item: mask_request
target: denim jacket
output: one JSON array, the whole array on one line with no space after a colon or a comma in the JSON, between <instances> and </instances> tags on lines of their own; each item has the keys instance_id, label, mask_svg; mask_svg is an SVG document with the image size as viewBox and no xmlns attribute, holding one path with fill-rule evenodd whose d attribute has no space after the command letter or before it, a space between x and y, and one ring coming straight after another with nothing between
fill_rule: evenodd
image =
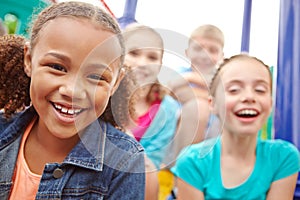
<instances>
[{"instance_id":1,"label":"denim jacket","mask_svg":"<svg viewBox=\"0 0 300 200\"><path fill-rule=\"evenodd\" d=\"M145 178L144 151L140 144L130 137L116 129L108 123L95 121L85 131L80 137L81 139L78 143L72 150L62 163L47 163L44 169L37 194L35 199L109 199L140 200L144 199ZM37 114L33 108L30 108L25 111L17 115L8 122L0 113L0 199L8 199L13 183L12 179L22 136L27 126Z\"/></svg>"}]
</instances>

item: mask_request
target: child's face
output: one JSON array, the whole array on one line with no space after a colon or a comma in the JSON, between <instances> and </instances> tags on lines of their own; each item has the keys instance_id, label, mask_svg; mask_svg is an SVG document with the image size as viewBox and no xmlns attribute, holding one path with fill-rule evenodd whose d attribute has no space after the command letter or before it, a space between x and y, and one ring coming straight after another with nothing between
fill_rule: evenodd
<instances>
[{"instance_id":1,"label":"child's face","mask_svg":"<svg viewBox=\"0 0 300 200\"><path fill-rule=\"evenodd\" d=\"M186 49L186 55L190 60L192 65L198 70L203 73L209 73L213 70L214 70L215 66L223 57L223 52L221 44L217 41L215 40L202 37L195 37L190 43L188 49Z\"/></svg>"},{"instance_id":2,"label":"child's face","mask_svg":"<svg viewBox=\"0 0 300 200\"><path fill-rule=\"evenodd\" d=\"M25 71L31 78L31 83L30 92L32 103L39 115L39 124L47 129L55 136L61 138L66 138L71 137L86 127L103 113L107 105L109 98L118 85L119 65L119 59L121 52L121 47L116 37L112 38L114 34L108 31L104 31L99 25L96 25L87 20L83 19L64 18L60 17L47 23L44 28L40 31L36 44L31 52L27 49L25 57Z\"/></svg>"},{"instance_id":3,"label":"child's face","mask_svg":"<svg viewBox=\"0 0 300 200\"><path fill-rule=\"evenodd\" d=\"M268 71L264 65L253 59L247 58L233 60L222 68L220 72L221 80L218 85L215 95L215 111L220 118L221 121L224 122L223 133L240 134L247 135L251 134L255 136L265 122L271 111L272 106L271 87L271 78Z\"/></svg>"},{"instance_id":4,"label":"child's face","mask_svg":"<svg viewBox=\"0 0 300 200\"><path fill-rule=\"evenodd\" d=\"M148 37L144 34L137 32L130 37L126 40L126 44L127 53L125 56L125 65L130 66L135 76L138 83L143 83L152 82L156 80L161 68L162 63L163 51L161 45L157 40L153 39L149 35Z\"/></svg>"}]
</instances>

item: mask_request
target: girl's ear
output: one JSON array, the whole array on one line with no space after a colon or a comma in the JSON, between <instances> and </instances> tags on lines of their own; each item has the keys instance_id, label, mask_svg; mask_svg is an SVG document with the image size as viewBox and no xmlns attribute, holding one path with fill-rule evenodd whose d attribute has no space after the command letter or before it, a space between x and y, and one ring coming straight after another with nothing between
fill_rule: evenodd
<instances>
[{"instance_id":1,"label":"girl's ear","mask_svg":"<svg viewBox=\"0 0 300 200\"><path fill-rule=\"evenodd\" d=\"M121 82L125 75L125 68L121 68L120 73L119 71L119 75L112 89L111 90L111 97L113 95L119 86L120 82Z\"/></svg>"},{"instance_id":2,"label":"girl's ear","mask_svg":"<svg viewBox=\"0 0 300 200\"><path fill-rule=\"evenodd\" d=\"M209 105L210 111L212 114L216 114L216 109L215 105L216 107L214 100L214 98L210 95L208 98Z\"/></svg>"},{"instance_id":3,"label":"girl's ear","mask_svg":"<svg viewBox=\"0 0 300 200\"><path fill-rule=\"evenodd\" d=\"M32 68L31 59L31 54L30 47L28 42L26 42L24 49L24 70L27 76L30 77L31 77Z\"/></svg>"},{"instance_id":4,"label":"girl's ear","mask_svg":"<svg viewBox=\"0 0 300 200\"><path fill-rule=\"evenodd\" d=\"M185 49L185 55L188 59L189 58L189 54L188 49Z\"/></svg>"}]
</instances>

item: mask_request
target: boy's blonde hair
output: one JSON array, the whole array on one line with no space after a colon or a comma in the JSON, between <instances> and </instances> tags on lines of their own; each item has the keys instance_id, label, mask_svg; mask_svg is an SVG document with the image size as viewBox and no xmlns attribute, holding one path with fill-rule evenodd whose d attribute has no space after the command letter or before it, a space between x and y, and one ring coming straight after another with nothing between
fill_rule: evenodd
<instances>
[{"instance_id":1,"label":"boy's blonde hair","mask_svg":"<svg viewBox=\"0 0 300 200\"><path fill-rule=\"evenodd\" d=\"M197 37L201 37L206 38L217 41L218 42L221 44L222 48L224 47L224 35L222 31L217 27L213 25L209 24L205 24L205 25L200 26L195 29L194 30L191 34L190 37L189 43L194 39Z\"/></svg>"}]
</instances>

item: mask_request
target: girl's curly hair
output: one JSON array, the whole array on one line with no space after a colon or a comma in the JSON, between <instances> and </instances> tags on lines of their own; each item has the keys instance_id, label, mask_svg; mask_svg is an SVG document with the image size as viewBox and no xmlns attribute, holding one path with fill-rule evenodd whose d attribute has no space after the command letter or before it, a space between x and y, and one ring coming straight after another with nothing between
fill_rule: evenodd
<instances>
[{"instance_id":1,"label":"girl's curly hair","mask_svg":"<svg viewBox=\"0 0 300 200\"><path fill-rule=\"evenodd\" d=\"M124 67L123 69L125 74L125 76L121 81L119 86L117 90L110 99L107 106L106 110L100 118L101 119L105 121L109 121L107 120L112 119L111 124L113 125L117 128L125 132L127 127L130 122L130 115L135 111L132 104L131 104L130 100L132 93L132 91L135 85L135 78L128 72L128 68Z\"/></svg>"},{"instance_id":2,"label":"girl's curly hair","mask_svg":"<svg viewBox=\"0 0 300 200\"><path fill-rule=\"evenodd\" d=\"M25 107L30 105L30 97L29 93L30 79L24 72L24 47L26 40L23 36L17 35L10 35L8 34L0 37L0 108L4 110L4 116L7 118L19 111L23 111Z\"/></svg>"}]
</instances>

